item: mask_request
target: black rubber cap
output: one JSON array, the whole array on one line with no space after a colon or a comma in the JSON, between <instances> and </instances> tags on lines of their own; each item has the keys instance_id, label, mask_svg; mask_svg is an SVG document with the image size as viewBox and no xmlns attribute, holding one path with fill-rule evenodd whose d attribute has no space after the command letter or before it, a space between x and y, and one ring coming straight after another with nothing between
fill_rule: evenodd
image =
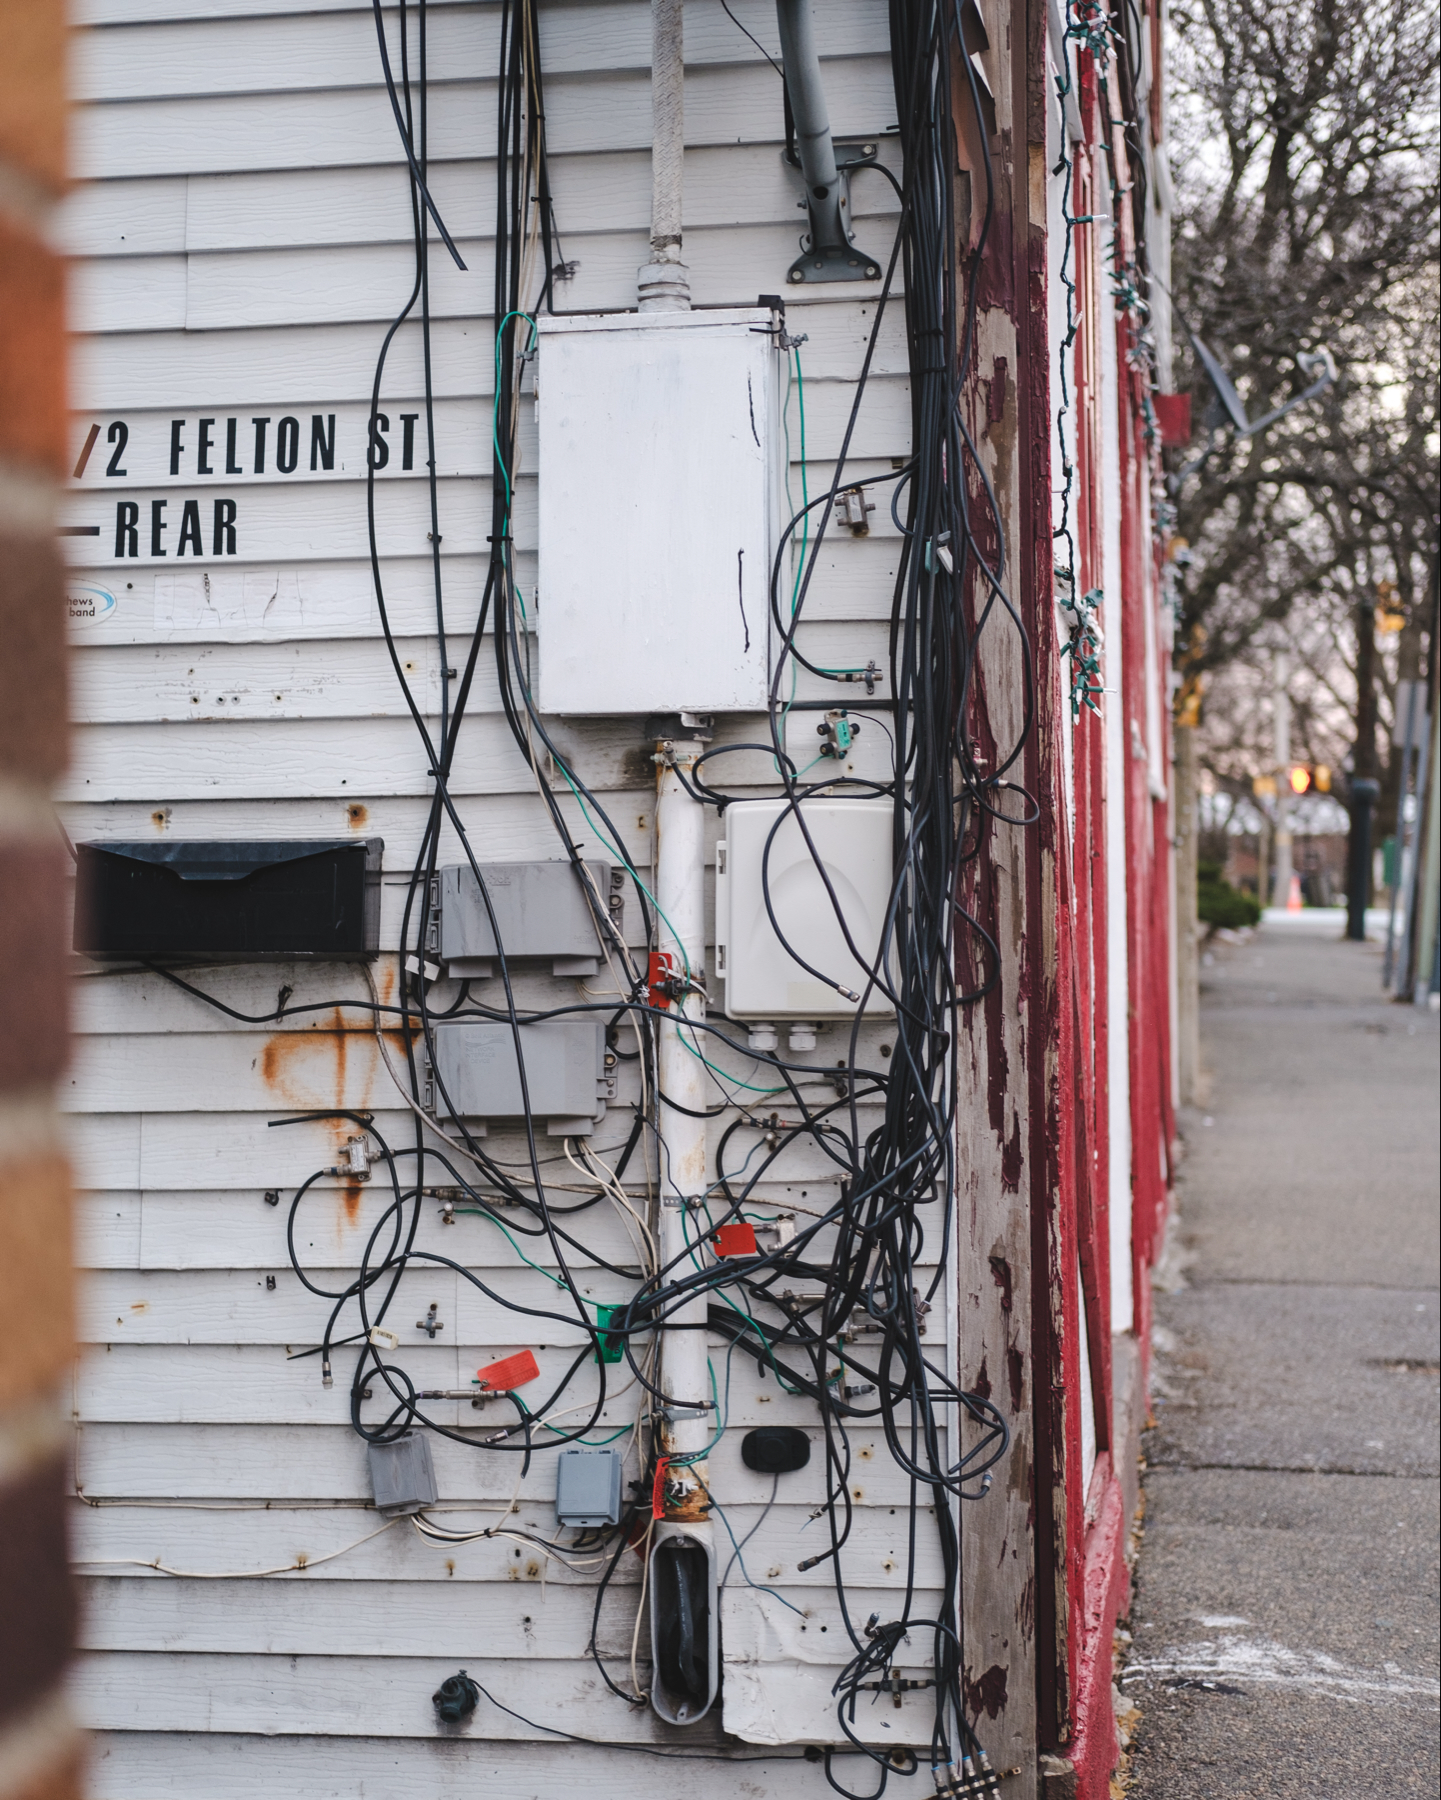
<instances>
[{"instance_id":1,"label":"black rubber cap","mask_svg":"<svg viewBox=\"0 0 1441 1800\"><path fill-rule=\"evenodd\" d=\"M752 1470L769 1474L788 1473L804 1467L809 1462L811 1445L806 1432L794 1427L765 1427L751 1430L743 1437L741 1447L743 1462Z\"/></svg>"},{"instance_id":2,"label":"black rubber cap","mask_svg":"<svg viewBox=\"0 0 1441 1800\"><path fill-rule=\"evenodd\" d=\"M479 1699L479 1687L463 1669L457 1674L446 1678L432 1698L439 1718L442 1722L452 1724L460 1722L475 1712Z\"/></svg>"}]
</instances>

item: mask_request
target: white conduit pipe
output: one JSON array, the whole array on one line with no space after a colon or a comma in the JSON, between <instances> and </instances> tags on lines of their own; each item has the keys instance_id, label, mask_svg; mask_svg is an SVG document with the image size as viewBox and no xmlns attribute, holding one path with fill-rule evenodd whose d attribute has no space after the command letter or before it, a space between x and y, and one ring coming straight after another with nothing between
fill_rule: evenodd
<instances>
[{"instance_id":1,"label":"white conduit pipe","mask_svg":"<svg viewBox=\"0 0 1441 1800\"><path fill-rule=\"evenodd\" d=\"M718 1650L717 1587L706 1450L715 1430L716 1415L708 1362L706 1297L703 1293L672 1310L661 1333L661 1388L664 1398L658 1449L669 1461L659 1483L662 1515L652 1531L650 1598L654 1665L651 1706L669 1724L692 1724L706 1713L716 1691ZM702 1241L705 1215L698 1204L707 1187L705 1039L684 1023L705 1018L705 844L703 808L682 785L705 746L693 740L659 745L656 833L657 943L678 983L659 1027L660 1255L670 1281L680 1280L710 1260ZM678 1587L686 1586L689 1651L674 1655L682 1634L677 1625Z\"/></svg>"},{"instance_id":2,"label":"white conduit pipe","mask_svg":"<svg viewBox=\"0 0 1441 1800\"><path fill-rule=\"evenodd\" d=\"M652 163L651 262L638 272L639 310L646 311L690 309L688 271L681 260L683 200L684 107L683 0L652 0L652 65L651 88L653 130Z\"/></svg>"}]
</instances>

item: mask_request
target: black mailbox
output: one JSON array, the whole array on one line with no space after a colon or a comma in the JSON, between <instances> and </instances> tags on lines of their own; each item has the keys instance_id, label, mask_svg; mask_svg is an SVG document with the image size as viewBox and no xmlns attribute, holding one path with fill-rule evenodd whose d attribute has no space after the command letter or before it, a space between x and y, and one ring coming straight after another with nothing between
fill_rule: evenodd
<instances>
[{"instance_id":1,"label":"black mailbox","mask_svg":"<svg viewBox=\"0 0 1441 1800\"><path fill-rule=\"evenodd\" d=\"M151 842L94 842L78 844L74 949L95 958L200 958L222 961L305 958L367 958L378 953L382 838L335 840Z\"/></svg>"}]
</instances>

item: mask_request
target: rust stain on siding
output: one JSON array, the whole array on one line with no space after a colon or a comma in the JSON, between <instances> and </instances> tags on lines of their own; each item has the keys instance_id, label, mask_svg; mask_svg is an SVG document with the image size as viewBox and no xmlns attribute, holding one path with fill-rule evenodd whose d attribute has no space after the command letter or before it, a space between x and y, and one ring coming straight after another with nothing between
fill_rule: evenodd
<instances>
[{"instance_id":1,"label":"rust stain on siding","mask_svg":"<svg viewBox=\"0 0 1441 1800\"><path fill-rule=\"evenodd\" d=\"M368 1022L351 1023L340 1005L313 1026L273 1032L265 1040L256 1062L262 1079L284 1109L303 1112L322 1112L331 1109L365 1112L375 1107L375 1096L389 1084L373 1029ZM360 1225L364 1184L349 1178L339 1190L334 1223L338 1234ZM394 1062L403 1064L407 1049L407 1031L401 1025L383 1031ZM333 1128L336 1159L341 1161L346 1138L359 1129L352 1121L336 1118ZM393 970L378 971L377 989L382 1004L388 1004L395 985Z\"/></svg>"}]
</instances>

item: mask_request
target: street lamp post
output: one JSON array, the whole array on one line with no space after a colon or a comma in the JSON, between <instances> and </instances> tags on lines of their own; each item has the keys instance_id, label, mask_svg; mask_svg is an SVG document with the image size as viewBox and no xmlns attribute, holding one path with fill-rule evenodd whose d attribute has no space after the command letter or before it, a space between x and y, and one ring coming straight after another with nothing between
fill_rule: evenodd
<instances>
[{"instance_id":1,"label":"street lamp post","mask_svg":"<svg viewBox=\"0 0 1441 1800\"><path fill-rule=\"evenodd\" d=\"M1293 844L1289 811L1290 792L1289 777L1291 708L1288 685L1289 677L1289 659L1284 652L1276 652L1274 666L1273 751L1276 774L1276 813L1273 846L1272 905L1281 910L1289 906L1293 876Z\"/></svg>"}]
</instances>

